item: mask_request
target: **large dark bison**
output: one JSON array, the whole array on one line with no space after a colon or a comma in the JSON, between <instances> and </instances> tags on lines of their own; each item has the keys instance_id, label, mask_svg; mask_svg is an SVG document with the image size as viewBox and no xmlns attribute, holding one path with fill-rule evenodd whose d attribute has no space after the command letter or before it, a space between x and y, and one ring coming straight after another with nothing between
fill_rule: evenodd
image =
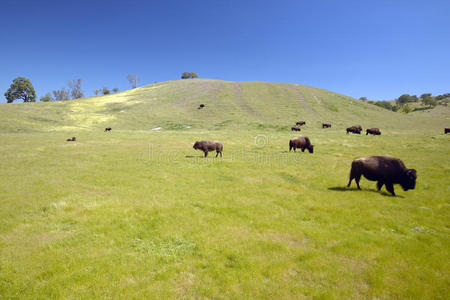
<instances>
[{"instance_id":1,"label":"large dark bison","mask_svg":"<svg viewBox=\"0 0 450 300\"><path fill-rule=\"evenodd\" d=\"M362 126L360 125L353 125L352 127L359 129L359 131L362 131Z\"/></svg>"},{"instance_id":2,"label":"large dark bison","mask_svg":"<svg viewBox=\"0 0 450 300\"><path fill-rule=\"evenodd\" d=\"M329 123L322 123L322 128L331 128L331 124Z\"/></svg>"},{"instance_id":3,"label":"large dark bison","mask_svg":"<svg viewBox=\"0 0 450 300\"><path fill-rule=\"evenodd\" d=\"M368 128L370 129L366 129L366 135L370 134L375 135L381 135L381 133L379 129L380 128Z\"/></svg>"},{"instance_id":4,"label":"large dark bison","mask_svg":"<svg viewBox=\"0 0 450 300\"><path fill-rule=\"evenodd\" d=\"M67 141L76 141L76 137L72 137L72 138L67 139Z\"/></svg>"},{"instance_id":5,"label":"large dark bison","mask_svg":"<svg viewBox=\"0 0 450 300\"><path fill-rule=\"evenodd\" d=\"M207 157L209 151L216 151L216 157L220 154L221 158L222 157L222 153L223 147L222 143L215 141L196 141L193 147L196 150L201 150L204 152L204 156Z\"/></svg>"},{"instance_id":6,"label":"large dark bison","mask_svg":"<svg viewBox=\"0 0 450 300\"><path fill-rule=\"evenodd\" d=\"M450 128L445 128L444 130L444 134L450 133Z\"/></svg>"},{"instance_id":7,"label":"large dark bison","mask_svg":"<svg viewBox=\"0 0 450 300\"><path fill-rule=\"evenodd\" d=\"M200 104L198 108L199 109L203 109L205 106L205 104Z\"/></svg>"},{"instance_id":8,"label":"large dark bison","mask_svg":"<svg viewBox=\"0 0 450 300\"><path fill-rule=\"evenodd\" d=\"M105 128L104 132L110 131L113 129L109 127L107 128Z\"/></svg>"},{"instance_id":9,"label":"large dark bison","mask_svg":"<svg viewBox=\"0 0 450 300\"><path fill-rule=\"evenodd\" d=\"M379 191L385 184L387 189L394 197L395 195L393 184L400 184L405 191L415 188L417 174L415 169L407 169L402 161L397 158L386 156L371 156L371 157L355 159L351 164L350 178L347 187L349 187L353 179L355 179L358 189L360 189L359 182L362 175L367 179L373 181L377 181L377 190Z\"/></svg>"},{"instance_id":10,"label":"large dark bison","mask_svg":"<svg viewBox=\"0 0 450 300\"><path fill-rule=\"evenodd\" d=\"M361 129L360 129L357 127L353 126L346 129L346 131L347 135L350 131L351 132L355 134L359 134L361 133Z\"/></svg>"},{"instance_id":11,"label":"large dark bison","mask_svg":"<svg viewBox=\"0 0 450 300\"><path fill-rule=\"evenodd\" d=\"M295 123L297 124L295 125L301 126L306 124L306 122L304 121L299 121Z\"/></svg>"},{"instance_id":12,"label":"large dark bison","mask_svg":"<svg viewBox=\"0 0 450 300\"><path fill-rule=\"evenodd\" d=\"M290 152L293 148L294 152L295 152L297 148L300 148L303 153L306 148L310 153L314 153L313 152L314 145L312 145L309 138L307 137L297 137L295 138L290 140L289 145L289 150Z\"/></svg>"},{"instance_id":13,"label":"large dark bison","mask_svg":"<svg viewBox=\"0 0 450 300\"><path fill-rule=\"evenodd\" d=\"M292 126L294 127L291 127L291 131L301 131L300 127L296 126Z\"/></svg>"}]
</instances>

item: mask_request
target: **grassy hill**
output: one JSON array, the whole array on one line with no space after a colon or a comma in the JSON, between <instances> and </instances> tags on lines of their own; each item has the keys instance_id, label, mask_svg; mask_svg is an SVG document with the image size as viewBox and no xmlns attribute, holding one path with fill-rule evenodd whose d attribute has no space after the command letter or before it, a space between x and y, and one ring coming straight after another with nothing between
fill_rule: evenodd
<instances>
[{"instance_id":1,"label":"grassy hill","mask_svg":"<svg viewBox=\"0 0 450 300\"><path fill-rule=\"evenodd\" d=\"M330 122L337 127L343 128L356 123L363 124L363 127L380 127L384 129L412 129L417 127L417 114L413 116L396 113L335 93L325 90L297 84L256 82L232 82L202 79L161 82L111 95L101 96L71 101L44 103L21 103L0 105L0 131L56 131L97 130L103 127L112 127L117 130L147 130L161 126L164 130L179 129L206 129L237 128L260 129L269 128L281 130L288 129L297 120L306 120L309 127L319 127L322 122ZM422 129L432 129L443 126L442 119L426 118L426 122L419 127ZM206 104L205 109L197 109L200 104Z\"/></svg>"},{"instance_id":2,"label":"grassy hill","mask_svg":"<svg viewBox=\"0 0 450 300\"><path fill-rule=\"evenodd\" d=\"M158 83L112 95L63 102L0 104L0 299L344 299L446 299L450 293L450 185L450 135L444 135L442 130L449 120L449 111L445 107L405 115L388 111L335 93L301 85L253 82L231 82L198 79ZM417 169L417 188L406 192L396 185L397 198L376 190L374 182L361 179L362 190L346 186L352 159L371 155L389 155L401 158L407 167ZM314 153L288 152L289 139L299 134L288 129L299 118L307 121L300 134L307 135L315 146ZM224 144L223 158L207 157L191 148L198 139L216 139ZM346 135L343 128L354 123L382 128L382 136ZM332 129L321 129L321 121L333 122ZM77 142L65 142L71 136L77 136ZM105 127L113 127L112 132L103 132ZM206 108L196 109L201 102Z\"/></svg>"}]
</instances>

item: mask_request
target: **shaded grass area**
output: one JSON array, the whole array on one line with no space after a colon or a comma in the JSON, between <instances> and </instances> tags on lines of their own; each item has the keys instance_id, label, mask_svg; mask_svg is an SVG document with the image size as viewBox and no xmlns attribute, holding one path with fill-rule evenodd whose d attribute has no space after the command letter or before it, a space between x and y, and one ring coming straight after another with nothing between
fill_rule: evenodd
<instances>
[{"instance_id":1,"label":"shaded grass area","mask_svg":"<svg viewBox=\"0 0 450 300\"><path fill-rule=\"evenodd\" d=\"M424 131L411 134L407 131L388 130L381 136L347 135L338 129L317 130L303 129L315 146L314 154L288 152L288 142L293 133L266 128L258 130L222 130L215 132L199 130L145 131L114 130L108 133L87 130L76 132L77 142L65 142L67 133L0 133L0 298L234 298L445 298L449 291L449 237L450 189L448 183L450 172L450 140L441 133L431 136ZM407 167L418 169L417 189L405 192L396 186L397 197L389 197L384 188L378 193L374 182L361 179L362 191L346 187L351 160L368 155L390 155L402 158ZM193 142L200 139L215 139L224 143L224 158L203 157L192 149Z\"/></svg>"}]
</instances>

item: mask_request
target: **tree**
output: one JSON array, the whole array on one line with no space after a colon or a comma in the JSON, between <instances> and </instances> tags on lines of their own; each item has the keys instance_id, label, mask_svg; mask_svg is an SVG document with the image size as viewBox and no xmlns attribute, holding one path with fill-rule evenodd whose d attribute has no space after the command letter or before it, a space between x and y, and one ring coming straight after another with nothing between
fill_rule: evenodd
<instances>
[{"instance_id":1,"label":"tree","mask_svg":"<svg viewBox=\"0 0 450 300\"><path fill-rule=\"evenodd\" d=\"M96 96L102 91L98 89L96 89L93 91Z\"/></svg>"},{"instance_id":2,"label":"tree","mask_svg":"<svg viewBox=\"0 0 450 300\"><path fill-rule=\"evenodd\" d=\"M368 100L367 97L360 97L359 100L362 101L367 101Z\"/></svg>"},{"instance_id":3,"label":"tree","mask_svg":"<svg viewBox=\"0 0 450 300\"><path fill-rule=\"evenodd\" d=\"M128 80L132 87L132 88L136 88L137 84L140 80L140 78L135 74L129 74L127 77Z\"/></svg>"},{"instance_id":4,"label":"tree","mask_svg":"<svg viewBox=\"0 0 450 300\"><path fill-rule=\"evenodd\" d=\"M429 106L431 108L436 106L437 105L437 101L430 96L425 96L422 100L423 104Z\"/></svg>"},{"instance_id":5,"label":"tree","mask_svg":"<svg viewBox=\"0 0 450 300\"><path fill-rule=\"evenodd\" d=\"M189 72L183 72L181 78L182 79L187 79L191 77L191 73Z\"/></svg>"},{"instance_id":6,"label":"tree","mask_svg":"<svg viewBox=\"0 0 450 300\"><path fill-rule=\"evenodd\" d=\"M107 87L103 87L102 91L103 95L111 94L110 93L110 91Z\"/></svg>"},{"instance_id":7,"label":"tree","mask_svg":"<svg viewBox=\"0 0 450 300\"><path fill-rule=\"evenodd\" d=\"M83 98L84 96L84 94L82 90L81 89L81 85L82 79L80 78L72 80L71 79L68 83L69 87L71 90L72 99L76 99Z\"/></svg>"},{"instance_id":8,"label":"tree","mask_svg":"<svg viewBox=\"0 0 450 300\"><path fill-rule=\"evenodd\" d=\"M196 74L198 73L193 72L191 72L191 78L197 78L200 77Z\"/></svg>"},{"instance_id":9,"label":"tree","mask_svg":"<svg viewBox=\"0 0 450 300\"><path fill-rule=\"evenodd\" d=\"M42 102L46 102L53 101L53 99L50 93L46 93L44 96L40 97L40 101Z\"/></svg>"},{"instance_id":10,"label":"tree","mask_svg":"<svg viewBox=\"0 0 450 300\"><path fill-rule=\"evenodd\" d=\"M66 87L63 87L59 90L55 90L52 92L54 97L55 101L61 101L68 100L70 99L69 92L69 91L64 88Z\"/></svg>"},{"instance_id":11,"label":"tree","mask_svg":"<svg viewBox=\"0 0 450 300\"><path fill-rule=\"evenodd\" d=\"M120 90L118 88L114 88L111 90L115 93L116 93Z\"/></svg>"},{"instance_id":12,"label":"tree","mask_svg":"<svg viewBox=\"0 0 450 300\"><path fill-rule=\"evenodd\" d=\"M23 102L35 102L36 100L36 94L34 88L31 83L29 79L22 77L18 77L14 79L12 84L11 84L9 89L4 94L7 100L7 103L11 103L15 100L19 99L23 99Z\"/></svg>"},{"instance_id":13,"label":"tree","mask_svg":"<svg viewBox=\"0 0 450 300\"><path fill-rule=\"evenodd\" d=\"M397 100L397 102L399 105L403 105L410 102L414 102L414 97L409 95L410 94L405 94L401 95ZM415 97L417 98L416 95Z\"/></svg>"},{"instance_id":14,"label":"tree","mask_svg":"<svg viewBox=\"0 0 450 300\"><path fill-rule=\"evenodd\" d=\"M403 105L403 109L402 109L404 113L408 114L409 113L413 110L412 109L409 105L405 104L407 105Z\"/></svg>"}]
</instances>

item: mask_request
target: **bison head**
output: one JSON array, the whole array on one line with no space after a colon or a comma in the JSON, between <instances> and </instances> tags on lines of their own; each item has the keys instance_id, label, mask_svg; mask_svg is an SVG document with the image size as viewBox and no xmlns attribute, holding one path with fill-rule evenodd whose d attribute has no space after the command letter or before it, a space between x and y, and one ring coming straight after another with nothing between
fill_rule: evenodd
<instances>
[{"instance_id":1,"label":"bison head","mask_svg":"<svg viewBox=\"0 0 450 300\"><path fill-rule=\"evenodd\" d=\"M414 189L416 184L417 174L416 170L414 169L407 169L404 175L403 181L401 184L402 188L406 191L410 189Z\"/></svg>"},{"instance_id":2,"label":"bison head","mask_svg":"<svg viewBox=\"0 0 450 300\"><path fill-rule=\"evenodd\" d=\"M313 153L314 147L314 145L309 145L309 147L307 148L309 152L309 153Z\"/></svg>"},{"instance_id":3,"label":"bison head","mask_svg":"<svg viewBox=\"0 0 450 300\"><path fill-rule=\"evenodd\" d=\"M198 149L199 147L199 143L200 142L196 141L193 146L193 149Z\"/></svg>"}]
</instances>

